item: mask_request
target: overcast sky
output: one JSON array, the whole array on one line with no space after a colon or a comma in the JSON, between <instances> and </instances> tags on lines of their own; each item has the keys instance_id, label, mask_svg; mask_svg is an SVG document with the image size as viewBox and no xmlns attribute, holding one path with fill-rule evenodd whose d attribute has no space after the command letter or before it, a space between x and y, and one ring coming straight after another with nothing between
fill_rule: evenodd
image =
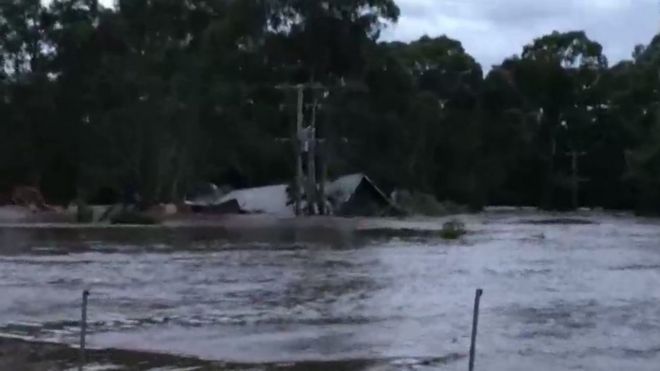
<instances>
[{"instance_id":1,"label":"overcast sky","mask_svg":"<svg viewBox=\"0 0 660 371\"><path fill-rule=\"evenodd\" d=\"M607 57L613 62L629 58L635 45L640 43L647 44L656 33L660 32L660 0L395 0L401 9L401 16L399 22L384 32L383 39L410 41L423 35L438 36L443 34L461 41L468 52L474 56L487 70L491 65L500 63L504 58L521 52L523 46L537 37L554 31L585 30L589 37L603 44ZM113 0L100 0L109 5Z\"/></svg>"},{"instance_id":2,"label":"overcast sky","mask_svg":"<svg viewBox=\"0 0 660 371\"><path fill-rule=\"evenodd\" d=\"M396 0L402 12L398 24L384 32L384 39L409 41L426 34L433 36L445 34L462 42L467 51L471 54L488 70L492 64L499 64L504 58L521 52L523 46L537 37L554 31L585 30L590 38L601 43L611 63L630 58L634 46L641 43L647 44L660 29L660 0Z\"/></svg>"}]
</instances>

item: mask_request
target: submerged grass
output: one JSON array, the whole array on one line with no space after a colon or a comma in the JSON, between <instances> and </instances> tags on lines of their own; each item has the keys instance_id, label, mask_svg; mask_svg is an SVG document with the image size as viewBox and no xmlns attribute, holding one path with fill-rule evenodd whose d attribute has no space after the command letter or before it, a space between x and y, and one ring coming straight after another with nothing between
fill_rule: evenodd
<instances>
[{"instance_id":1,"label":"submerged grass","mask_svg":"<svg viewBox=\"0 0 660 371\"><path fill-rule=\"evenodd\" d=\"M160 220L153 216L146 213L135 211L124 211L112 219L112 224L129 225L153 225L160 224Z\"/></svg>"}]
</instances>

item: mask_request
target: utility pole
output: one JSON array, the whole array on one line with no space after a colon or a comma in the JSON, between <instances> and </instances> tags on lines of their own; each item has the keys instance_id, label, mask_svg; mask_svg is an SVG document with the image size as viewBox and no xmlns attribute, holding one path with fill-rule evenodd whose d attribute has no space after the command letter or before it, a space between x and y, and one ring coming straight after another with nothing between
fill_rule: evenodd
<instances>
[{"instance_id":1,"label":"utility pole","mask_svg":"<svg viewBox=\"0 0 660 371\"><path fill-rule=\"evenodd\" d=\"M297 117L295 138L294 142L296 158L296 171L294 195L295 199L295 212L296 216L300 216L302 213L302 200L303 178L302 144L302 129L304 118L303 106L304 104L304 85L298 85L297 88L298 97L297 102Z\"/></svg>"},{"instance_id":2,"label":"utility pole","mask_svg":"<svg viewBox=\"0 0 660 371\"><path fill-rule=\"evenodd\" d=\"M302 148L303 139L302 134L302 130L304 118L304 92L305 86L301 84L295 85L282 84L276 86L276 89L288 91L295 90L297 94L296 117L295 130L292 135L292 141L295 157L295 174L293 188L291 191L294 201L294 207L295 215L298 216L302 215L302 200L303 178L303 162L302 157L303 153ZM286 142L286 139L280 139L281 141Z\"/></svg>"},{"instance_id":3,"label":"utility pole","mask_svg":"<svg viewBox=\"0 0 660 371\"><path fill-rule=\"evenodd\" d=\"M347 84L343 79L338 86L329 88L323 84L315 82L294 85L286 84L277 85L276 89L289 91L296 90L298 95L297 104L297 116L295 134L293 139L296 158L296 173L293 193L295 205L295 212L298 217L306 211L310 214L319 213L323 215L328 213L326 206L325 186L327 181L328 165L327 159L329 150L327 135L325 139L318 138L318 110L323 107L318 101L328 96L329 90L342 90L365 91L366 87L360 84ZM305 108L310 109L312 117L307 128L303 128ZM313 90L312 104L305 106L305 90ZM304 173L303 158L305 154L303 147L306 143L307 157L307 173L305 177ZM306 192L307 200L307 208L303 211L302 204L302 191ZM323 92L323 97L319 99L319 92ZM286 142L289 140L280 138L279 141ZM346 138L341 138L346 142Z\"/></svg>"},{"instance_id":4,"label":"utility pole","mask_svg":"<svg viewBox=\"0 0 660 371\"><path fill-rule=\"evenodd\" d=\"M317 187L316 166L317 145L316 130L316 116L318 105L318 98L314 95L314 102L312 106L312 121L310 126L306 132L303 128L304 123L305 95L305 89L309 89L317 91L326 89L324 85L316 83L306 83L308 84L288 85L279 85L275 88L282 90L297 90L297 113L295 133L293 138L295 157L295 176L293 193L295 214L298 216L303 215L302 200L303 189L307 193L308 213L313 214L315 205L318 186ZM303 144L307 144L308 155L307 178L307 183L305 179L303 165L303 157L304 155Z\"/></svg>"},{"instance_id":5,"label":"utility pole","mask_svg":"<svg viewBox=\"0 0 660 371\"><path fill-rule=\"evenodd\" d=\"M571 163L572 173L571 177L572 193L572 204L573 208L577 210L579 207L579 194L580 182L584 181L584 179L581 179L579 175L579 158L587 154L584 152L579 152L574 150L566 154L571 157Z\"/></svg>"},{"instance_id":6,"label":"utility pole","mask_svg":"<svg viewBox=\"0 0 660 371\"><path fill-rule=\"evenodd\" d=\"M326 206L326 187L328 167L327 166L327 151L325 143L320 143L320 158L319 156L320 164L320 178L318 194L319 206L319 211L320 215L328 215L329 211Z\"/></svg>"},{"instance_id":7,"label":"utility pole","mask_svg":"<svg viewBox=\"0 0 660 371\"><path fill-rule=\"evenodd\" d=\"M316 212L316 206L318 201L317 196L318 191L316 157L317 159L317 142L316 125L318 101L316 95L314 95L314 100L312 106L312 117L309 129L308 130L308 147L307 149L308 153L307 170L307 196L308 214L313 216Z\"/></svg>"},{"instance_id":8,"label":"utility pole","mask_svg":"<svg viewBox=\"0 0 660 371\"><path fill-rule=\"evenodd\" d=\"M319 92L322 92L322 97L327 97L328 86L318 83L311 83L307 85L313 92L313 101L310 108L312 116L309 129L308 164L308 195L307 193L310 214L314 214L318 213L322 215L326 214L325 205L326 201L325 194L325 186L327 179L327 163L325 159L326 151L324 140L319 138L318 121L318 111L322 106L319 102ZM320 182L319 179L319 169L320 171Z\"/></svg>"},{"instance_id":9,"label":"utility pole","mask_svg":"<svg viewBox=\"0 0 660 371\"><path fill-rule=\"evenodd\" d=\"M327 132L328 131L324 132L325 127L321 126L320 134L325 136L325 139L321 139L317 144L319 167L320 178L317 197L319 205L319 211L320 215L325 215L329 214L329 210L327 210L326 205L326 187L328 168L327 164L328 162L327 155L328 157L328 141Z\"/></svg>"}]
</instances>

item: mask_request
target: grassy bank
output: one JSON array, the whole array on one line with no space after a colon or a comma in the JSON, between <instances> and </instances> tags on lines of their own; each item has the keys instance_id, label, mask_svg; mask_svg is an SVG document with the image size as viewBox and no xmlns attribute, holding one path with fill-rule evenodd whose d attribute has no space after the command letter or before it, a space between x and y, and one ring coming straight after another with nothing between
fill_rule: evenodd
<instances>
[{"instance_id":1,"label":"grassy bank","mask_svg":"<svg viewBox=\"0 0 660 371\"><path fill-rule=\"evenodd\" d=\"M0 370L33 371L77 370L80 357L79 351L66 345L28 341L17 339L0 337ZM107 370L149 370L167 367L178 369L219 370L240 370L242 369L228 365L217 364L192 358L150 353L110 349L103 350L87 350L87 365L85 369L94 370L100 369Z\"/></svg>"},{"instance_id":2,"label":"grassy bank","mask_svg":"<svg viewBox=\"0 0 660 371\"><path fill-rule=\"evenodd\" d=\"M85 370L141 371L156 370L181 371L322 371L391 371L398 370L405 366L400 361L392 362L385 360L352 360L344 361L281 363L275 364L242 364L206 361L194 358L154 353L113 349L88 350ZM73 371L78 370L80 355L77 349L65 345L39 342L33 342L12 338L0 337L0 370L25 371ZM418 360L412 359L406 361L412 366L437 366L462 359L463 355L451 355L441 358Z\"/></svg>"}]
</instances>

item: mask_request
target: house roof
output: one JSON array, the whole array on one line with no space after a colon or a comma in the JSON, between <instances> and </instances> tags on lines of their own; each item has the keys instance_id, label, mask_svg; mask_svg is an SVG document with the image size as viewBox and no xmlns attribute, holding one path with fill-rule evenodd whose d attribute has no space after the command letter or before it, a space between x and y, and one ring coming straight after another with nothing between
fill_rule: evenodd
<instances>
[{"instance_id":1,"label":"house roof","mask_svg":"<svg viewBox=\"0 0 660 371\"><path fill-rule=\"evenodd\" d=\"M287 205L288 201L287 190L287 184L262 187L239 190L231 192L219 199L216 203L224 203L232 200L236 200L240 206L242 210L252 213L259 213L272 214L284 216L294 216L294 211L291 205Z\"/></svg>"},{"instance_id":2,"label":"house roof","mask_svg":"<svg viewBox=\"0 0 660 371\"><path fill-rule=\"evenodd\" d=\"M290 203L287 191L288 185L283 184L263 187L251 188L233 191L221 197L219 197L209 204L216 205L236 200L242 210L251 213L262 213L288 217L295 215L293 205ZM365 180L371 184L378 194L390 202L386 195L364 174L353 174L344 176L326 184L326 194L336 203L343 204L349 201L360 185Z\"/></svg>"},{"instance_id":3,"label":"house roof","mask_svg":"<svg viewBox=\"0 0 660 371\"><path fill-rule=\"evenodd\" d=\"M357 189L360 184L366 177L364 174L353 174L351 175L343 176L331 182L328 182L326 186L326 191L327 195L333 197L335 201L342 203L348 202Z\"/></svg>"}]
</instances>

